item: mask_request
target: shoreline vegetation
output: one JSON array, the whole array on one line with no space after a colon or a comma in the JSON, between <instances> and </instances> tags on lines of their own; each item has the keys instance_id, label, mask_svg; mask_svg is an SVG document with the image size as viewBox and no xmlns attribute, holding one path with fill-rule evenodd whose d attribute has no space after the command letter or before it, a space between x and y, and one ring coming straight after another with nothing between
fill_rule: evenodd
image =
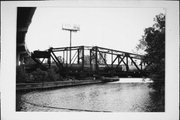
<instances>
[{"instance_id":1,"label":"shoreline vegetation","mask_svg":"<svg viewBox=\"0 0 180 120\"><path fill-rule=\"evenodd\" d=\"M26 71L24 67L25 66L17 66L16 85L16 90L18 91L25 90L45 89L47 89L73 86L81 85L94 84L106 82L112 82L119 81L120 78L116 76L112 77L97 77L99 78L91 77L85 77L81 78L69 77L64 77L64 78L58 73L58 69L55 67L53 67L46 71L44 71L38 68L32 72L28 73ZM142 82L144 83L149 82L153 82L149 79L142 78ZM134 81L123 80L122 83L127 82L136 82L136 80Z\"/></svg>"},{"instance_id":2,"label":"shoreline vegetation","mask_svg":"<svg viewBox=\"0 0 180 120\"><path fill-rule=\"evenodd\" d=\"M156 90L156 92L152 94L155 94L155 96L159 96L155 99L159 101L159 106L163 106L162 110L163 109L165 112L165 26L165 16L166 18L165 14L161 13L154 17L154 23L152 26L152 27L145 28L144 33L144 34L140 40L139 39L139 44L136 46L137 52L140 51L145 51L146 53L144 58L145 59L143 60L148 62L148 66L146 68L150 73L149 77L154 81L152 85L151 83L150 87Z\"/></svg>"},{"instance_id":3,"label":"shoreline vegetation","mask_svg":"<svg viewBox=\"0 0 180 120\"><path fill-rule=\"evenodd\" d=\"M117 77L100 77L102 78L88 77L78 78L78 79L74 77L62 77L58 72L56 67L53 67L46 71L44 71L38 68L32 72L28 73L25 70L24 66L17 66L16 85L16 89L17 91L22 90L28 90L43 89L47 89L60 87L64 87L80 85L94 84L98 83L109 82L117 81L120 79Z\"/></svg>"}]
</instances>

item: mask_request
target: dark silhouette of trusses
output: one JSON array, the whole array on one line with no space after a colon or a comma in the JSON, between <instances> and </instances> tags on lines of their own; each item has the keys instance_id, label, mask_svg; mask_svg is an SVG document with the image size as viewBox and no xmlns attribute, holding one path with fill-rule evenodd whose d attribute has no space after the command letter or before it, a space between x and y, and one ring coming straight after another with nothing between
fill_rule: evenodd
<instances>
[{"instance_id":1,"label":"dark silhouette of trusses","mask_svg":"<svg viewBox=\"0 0 180 120\"><path fill-rule=\"evenodd\" d=\"M49 48L48 50L44 51L34 51L31 56L37 63L44 67L49 68L52 66L57 66L59 69L59 73L63 76L76 76L80 77L85 76L117 76L128 77L126 76L139 77L146 76L148 72L144 69L147 64L143 62L143 56L141 55L111 49L95 46L72 46L71 48L69 47ZM69 58L69 54L71 50L72 58Z\"/></svg>"}]
</instances>

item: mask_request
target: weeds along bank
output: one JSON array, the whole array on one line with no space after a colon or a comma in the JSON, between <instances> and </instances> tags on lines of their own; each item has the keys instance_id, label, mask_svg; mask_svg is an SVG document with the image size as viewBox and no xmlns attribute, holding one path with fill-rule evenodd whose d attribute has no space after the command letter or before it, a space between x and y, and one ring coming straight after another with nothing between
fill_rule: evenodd
<instances>
[{"instance_id":1,"label":"weeds along bank","mask_svg":"<svg viewBox=\"0 0 180 120\"><path fill-rule=\"evenodd\" d=\"M24 67L25 66L17 66L16 71L16 82L19 83L23 83L36 82L51 81L61 81L63 80L61 76L59 75L57 67L53 66L55 67L52 67L49 69L45 71L44 71L39 68L38 68L35 70L31 72L27 72Z\"/></svg>"}]
</instances>

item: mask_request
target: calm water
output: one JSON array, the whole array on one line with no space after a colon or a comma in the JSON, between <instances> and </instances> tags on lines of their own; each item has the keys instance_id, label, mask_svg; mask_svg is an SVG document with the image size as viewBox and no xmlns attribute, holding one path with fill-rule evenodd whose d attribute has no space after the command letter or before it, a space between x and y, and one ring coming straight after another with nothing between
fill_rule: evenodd
<instances>
[{"instance_id":1,"label":"calm water","mask_svg":"<svg viewBox=\"0 0 180 120\"><path fill-rule=\"evenodd\" d=\"M147 86L152 83L142 83L138 82L134 83L127 83L115 82L113 83L106 83L90 85L78 86L58 89L52 90L41 91L37 91L21 94L17 93L17 101L16 106L17 111L92 111L96 112L100 111L109 112L109 111L114 112L147 112L158 111L158 107L163 107L161 106L157 106L158 101L154 99L157 97L153 95L155 91Z\"/></svg>"}]
</instances>

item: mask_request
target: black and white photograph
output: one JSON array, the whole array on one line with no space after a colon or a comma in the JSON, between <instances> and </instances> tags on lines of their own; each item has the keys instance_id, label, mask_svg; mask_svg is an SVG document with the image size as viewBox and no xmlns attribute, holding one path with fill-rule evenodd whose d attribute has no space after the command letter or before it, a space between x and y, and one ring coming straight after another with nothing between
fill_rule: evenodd
<instances>
[{"instance_id":1,"label":"black and white photograph","mask_svg":"<svg viewBox=\"0 0 180 120\"><path fill-rule=\"evenodd\" d=\"M15 4L14 10L13 29L12 37L8 37L13 40L12 48L14 52L12 56L4 51L11 49L3 47L6 40L2 38L2 53L6 53L7 58L13 57L12 63L4 62L7 70L14 66L13 71L13 79L6 81L5 84L10 84L9 86L13 99L8 103L13 103L13 110L14 114L19 114L15 117L25 116L26 114L43 113L54 113L60 115L66 113L70 115L84 113L88 114L92 113L93 117L103 115L111 114L115 114L124 118L128 116L132 119L128 114L134 114L131 116L136 116L134 113L138 114L136 119L143 119L140 114L146 114L145 119L150 119L151 114L157 114L164 115L165 120L167 119L178 120L178 115L179 105L173 108L174 104L179 104L175 99L172 107L169 103L173 97L177 98L178 94L172 95L177 92L179 80L173 76L171 80L170 72L174 73L170 67L178 66L178 60L174 60L177 64L173 65L169 64L177 53L171 53L175 40L177 46L178 37L174 36L174 40L170 40L169 34L172 30L168 23L170 15L169 8L159 2L159 6L153 2L147 5L146 3L136 2L136 5L128 3L124 5L116 5L112 2L105 3L102 2L88 5L79 3L70 5L64 3L65 5L58 4L54 5L48 4L43 5L25 4ZM7 89L3 86L1 94ZM3 108L5 108L5 104L1 101ZM175 109L169 114L169 109ZM3 9L7 10L5 3ZM114 115L112 119L118 119ZM48 114L46 119L50 118ZM2 26L6 27L7 23ZM8 97L8 94L3 97ZM156 115L155 119L159 118ZM179 48L175 46L174 49Z\"/></svg>"},{"instance_id":2,"label":"black and white photograph","mask_svg":"<svg viewBox=\"0 0 180 120\"><path fill-rule=\"evenodd\" d=\"M74 8L22 7L17 7L17 43L16 92L16 111L76 111L109 112L164 112L165 100L165 49L165 9L161 8Z\"/></svg>"}]
</instances>

